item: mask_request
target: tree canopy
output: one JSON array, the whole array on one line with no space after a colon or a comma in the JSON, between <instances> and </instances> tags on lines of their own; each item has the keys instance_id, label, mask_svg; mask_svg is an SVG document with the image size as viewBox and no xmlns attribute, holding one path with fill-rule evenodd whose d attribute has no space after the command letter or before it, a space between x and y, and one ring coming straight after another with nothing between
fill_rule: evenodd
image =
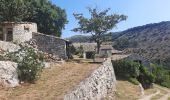
<instances>
[{"instance_id":1,"label":"tree canopy","mask_svg":"<svg viewBox=\"0 0 170 100\"><path fill-rule=\"evenodd\" d=\"M102 11L98 11L97 8L88 8L88 10L91 16L90 18L86 18L82 15L84 14L73 14L76 20L78 20L78 23L79 27L73 29L74 32L79 32L87 34L89 33L91 34L93 39L97 44L98 53L99 53L100 45L102 44L103 40L103 38L102 38L104 34L106 34L115 27L116 27L116 24L124 20L126 20L127 16L123 15L113 14L108 14L110 10L110 8L107 9Z\"/></svg>"},{"instance_id":2,"label":"tree canopy","mask_svg":"<svg viewBox=\"0 0 170 100\"><path fill-rule=\"evenodd\" d=\"M40 32L46 34L58 36L61 36L62 29L64 29L65 25L67 22L67 18L65 10L60 8L53 4L48 0L0 0L0 21L11 21L15 22L26 21L33 22L37 23L39 31Z\"/></svg>"}]
</instances>

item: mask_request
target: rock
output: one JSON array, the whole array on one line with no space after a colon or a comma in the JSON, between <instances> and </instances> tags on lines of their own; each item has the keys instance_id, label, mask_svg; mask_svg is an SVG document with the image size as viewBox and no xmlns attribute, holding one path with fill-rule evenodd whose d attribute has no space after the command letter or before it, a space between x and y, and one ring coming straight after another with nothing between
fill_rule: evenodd
<instances>
[{"instance_id":1,"label":"rock","mask_svg":"<svg viewBox=\"0 0 170 100\"><path fill-rule=\"evenodd\" d=\"M20 48L20 46L10 42L0 41L0 48L2 52L2 50L5 51L14 52L19 50Z\"/></svg>"},{"instance_id":2,"label":"rock","mask_svg":"<svg viewBox=\"0 0 170 100\"><path fill-rule=\"evenodd\" d=\"M56 66L61 66L61 64L65 63L63 62L43 62L44 64L44 68L50 68Z\"/></svg>"},{"instance_id":3,"label":"rock","mask_svg":"<svg viewBox=\"0 0 170 100\"><path fill-rule=\"evenodd\" d=\"M8 87L15 87L19 85L19 81L17 71L17 63L16 63L9 61L0 61L0 83L5 86Z\"/></svg>"}]
</instances>

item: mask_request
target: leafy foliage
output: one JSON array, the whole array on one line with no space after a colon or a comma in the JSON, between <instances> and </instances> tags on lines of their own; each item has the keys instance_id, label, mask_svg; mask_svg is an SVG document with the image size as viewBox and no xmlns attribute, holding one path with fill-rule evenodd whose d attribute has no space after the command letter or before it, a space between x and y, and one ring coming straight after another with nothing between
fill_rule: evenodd
<instances>
[{"instance_id":1,"label":"leafy foliage","mask_svg":"<svg viewBox=\"0 0 170 100\"><path fill-rule=\"evenodd\" d=\"M78 20L79 27L78 28L74 28L73 31L78 32L84 33L86 34L90 33L92 35L92 39L97 43L98 53L99 53L100 46L103 41L103 40L102 36L111 30L115 27L116 27L116 24L124 20L126 20L127 16L123 15L113 14L108 15L108 13L110 9L108 9L101 11L97 11L97 9L96 8L92 9L93 8L88 8L88 10L91 16L91 18L86 18L82 15L84 14L73 14L76 20Z\"/></svg>"},{"instance_id":2,"label":"leafy foliage","mask_svg":"<svg viewBox=\"0 0 170 100\"><path fill-rule=\"evenodd\" d=\"M155 64L152 64L152 72L155 77L155 83L159 84L166 87L170 88L170 75L167 70L165 70L163 66Z\"/></svg>"},{"instance_id":3,"label":"leafy foliage","mask_svg":"<svg viewBox=\"0 0 170 100\"><path fill-rule=\"evenodd\" d=\"M46 0L30 0L31 3L30 4L32 7L34 11L31 12L36 12L31 16L33 17L26 18L23 20L28 21L36 22L38 26L39 30L39 32L40 32L51 35L60 36L61 36L62 29L64 28L66 23L67 23L67 18L65 10L62 9L51 3L50 1Z\"/></svg>"},{"instance_id":4,"label":"leafy foliage","mask_svg":"<svg viewBox=\"0 0 170 100\"><path fill-rule=\"evenodd\" d=\"M125 60L117 60L119 61L115 61L111 62L113 63L113 65L115 72L116 76L121 77L127 78L129 81L135 84L138 84L137 80L141 83L144 88L148 88L154 81L154 77L153 75L147 68L140 64L141 63Z\"/></svg>"},{"instance_id":5,"label":"leafy foliage","mask_svg":"<svg viewBox=\"0 0 170 100\"><path fill-rule=\"evenodd\" d=\"M116 61L111 62L113 63L113 65L114 69L117 76L122 76L128 78L132 77L133 78L137 78L138 77L140 73L139 70L140 64L132 61L122 60L118 60Z\"/></svg>"},{"instance_id":6,"label":"leafy foliage","mask_svg":"<svg viewBox=\"0 0 170 100\"><path fill-rule=\"evenodd\" d=\"M9 52L6 56L6 58L9 58L7 59L18 63L18 76L20 81L33 82L39 78L40 74L41 71L44 66L43 61L44 57L42 53L39 53L32 48L30 47L23 46L21 49L16 52L10 53Z\"/></svg>"},{"instance_id":7,"label":"leafy foliage","mask_svg":"<svg viewBox=\"0 0 170 100\"><path fill-rule=\"evenodd\" d=\"M61 34L62 30L67 22L66 14L65 10L62 9L53 4L48 0L0 0L0 21L12 21L16 22L21 21L28 21L37 23L38 25L39 32L51 35L60 36L61 36Z\"/></svg>"},{"instance_id":8,"label":"leafy foliage","mask_svg":"<svg viewBox=\"0 0 170 100\"><path fill-rule=\"evenodd\" d=\"M28 17L27 15L28 11L27 8L26 4L27 6L26 2L25 2L22 0L0 0L0 21L21 21L24 17Z\"/></svg>"}]
</instances>

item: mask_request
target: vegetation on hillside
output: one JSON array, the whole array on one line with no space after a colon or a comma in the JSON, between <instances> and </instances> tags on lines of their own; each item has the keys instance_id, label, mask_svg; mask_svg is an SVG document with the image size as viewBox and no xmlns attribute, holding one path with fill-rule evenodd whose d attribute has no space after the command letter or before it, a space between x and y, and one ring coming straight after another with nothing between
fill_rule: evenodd
<instances>
[{"instance_id":1,"label":"vegetation on hillside","mask_svg":"<svg viewBox=\"0 0 170 100\"><path fill-rule=\"evenodd\" d=\"M92 36L92 40L96 42L97 44L97 53L99 53L99 50L101 45L103 41L102 35L106 34L111 30L120 22L124 20L126 20L127 16L123 15L113 14L108 14L110 9L107 9L102 11L98 11L97 8L88 8L88 10L91 16L90 18L86 18L82 15L84 14L73 14L76 20L78 20L78 23L79 27L73 29L74 32L80 32L86 34L91 34Z\"/></svg>"},{"instance_id":2,"label":"vegetation on hillside","mask_svg":"<svg viewBox=\"0 0 170 100\"><path fill-rule=\"evenodd\" d=\"M64 28L66 23L67 23L66 13L65 10L62 9L53 4L48 0L0 0L0 22L4 21L17 22L24 21L33 22L37 23L39 31L40 32L46 34L54 35L57 36L61 36L62 29Z\"/></svg>"},{"instance_id":3,"label":"vegetation on hillside","mask_svg":"<svg viewBox=\"0 0 170 100\"><path fill-rule=\"evenodd\" d=\"M152 64L151 66L152 68L152 72L155 78L155 83L156 83L163 86L170 88L170 76L168 70L164 69L165 68L161 65L156 64Z\"/></svg>"},{"instance_id":4,"label":"vegetation on hillside","mask_svg":"<svg viewBox=\"0 0 170 100\"><path fill-rule=\"evenodd\" d=\"M116 76L119 77L128 79L129 81L135 84L138 84L138 80L141 83L144 88L148 88L153 84L151 83L156 83L163 86L170 88L170 76L168 72L164 69L163 68L162 66L154 64L152 64L150 68L147 67L137 62L130 61L126 60L120 60L116 61L112 61Z\"/></svg>"},{"instance_id":5,"label":"vegetation on hillside","mask_svg":"<svg viewBox=\"0 0 170 100\"><path fill-rule=\"evenodd\" d=\"M115 73L117 77L121 77L125 78L129 80L135 84L136 84L135 79L139 81L142 85L145 88L149 88L152 84L154 82L154 78L152 74L153 73L150 73L148 69L142 65L140 63L126 60L120 60L116 61L113 61L113 65L115 72Z\"/></svg>"}]
</instances>

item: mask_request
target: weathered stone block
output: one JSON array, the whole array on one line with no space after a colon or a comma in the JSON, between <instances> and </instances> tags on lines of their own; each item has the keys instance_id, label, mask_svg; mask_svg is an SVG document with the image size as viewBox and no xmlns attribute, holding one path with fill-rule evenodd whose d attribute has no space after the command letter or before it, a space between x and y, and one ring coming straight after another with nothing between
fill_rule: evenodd
<instances>
[{"instance_id":1,"label":"weathered stone block","mask_svg":"<svg viewBox=\"0 0 170 100\"><path fill-rule=\"evenodd\" d=\"M17 72L17 63L12 62L8 61L0 61L0 83L8 87L14 87L18 85L19 85L18 75Z\"/></svg>"}]
</instances>

